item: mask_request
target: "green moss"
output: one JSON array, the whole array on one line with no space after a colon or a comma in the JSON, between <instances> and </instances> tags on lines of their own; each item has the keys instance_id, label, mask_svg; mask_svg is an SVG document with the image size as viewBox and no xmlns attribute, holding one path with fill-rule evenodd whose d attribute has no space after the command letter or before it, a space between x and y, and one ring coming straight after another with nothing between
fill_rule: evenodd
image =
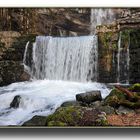
<instances>
[{"instance_id":1,"label":"green moss","mask_svg":"<svg viewBox=\"0 0 140 140\"><path fill-rule=\"evenodd\" d=\"M140 102L131 102L127 100L124 100L120 102L121 104L122 105L129 108L134 109L140 108Z\"/></svg>"},{"instance_id":2,"label":"green moss","mask_svg":"<svg viewBox=\"0 0 140 140\"><path fill-rule=\"evenodd\" d=\"M49 123L48 121L48 126L51 126L49 127L54 126L58 126L62 127L63 126L67 126L67 124L59 121L50 121Z\"/></svg>"},{"instance_id":3,"label":"green moss","mask_svg":"<svg viewBox=\"0 0 140 140\"><path fill-rule=\"evenodd\" d=\"M129 33L130 35L131 30L126 29L128 30L123 30L121 36L121 37L123 40L127 40L129 37Z\"/></svg>"},{"instance_id":4,"label":"green moss","mask_svg":"<svg viewBox=\"0 0 140 140\"><path fill-rule=\"evenodd\" d=\"M129 90L133 92L140 92L140 83L137 83L129 87Z\"/></svg>"},{"instance_id":5,"label":"green moss","mask_svg":"<svg viewBox=\"0 0 140 140\"><path fill-rule=\"evenodd\" d=\"M112 44L112 49L115 50L117 49L117 44L115 43Z\"/></svg>"},{"instance_id":6,"label":"green moss","mask_svg":"<svg viewBox=\"0 0 140 140\"><path fill-rule=\"evenodd\" d=\"M120 101L125 100L126 99L126 95L118 90L117 89L113 89L109 95L105 98L105 104L113 107L119 107L120 103Z\"/></svg>"},{"instance_id":7,"label":"green moss","mask_svg":"<svg viewBox=\"0 0 140 140\"><path fill-rule=\"evenodd\" d=\"M80 107L76 107L71 106L67 107L61 107L58 109L57 109L55 113L47 117L47 125L49 126L56 125L56 122L59 127L59 124L57 122L62 122L60 123L65 125L72 126L76 126L79 121L79 120L81 117L81 112L79 108Z\"/></svg>"},{"instance_id":8,"label":"green moss","mask_svg":"<svg viewBox=\"0 0 140 140\"><path fill-rule=\"evenodd\" d=\"M129 46L130 40L130 34L131 30L128 29L126 30L121 31L121 48L127 48Z\"/></svg>"},{"instance_id":9,"label":"green moss","mask_svg":"<svg viewBox=\"0 0 140 140\"><path fill-rule=\"evenodd\" d=\"M104 47L107 48L111 47L110 46L110 44L113 32L112 34L112 32L108 32L103 34L100 36L100 37Z\"/></svg>"}]
</instances>

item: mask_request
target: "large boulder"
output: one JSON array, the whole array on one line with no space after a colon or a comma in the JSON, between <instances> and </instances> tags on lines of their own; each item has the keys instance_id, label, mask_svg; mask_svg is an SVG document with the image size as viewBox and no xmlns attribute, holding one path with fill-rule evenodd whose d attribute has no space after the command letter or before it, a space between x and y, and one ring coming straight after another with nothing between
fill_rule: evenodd
<instances>
[{"instance_id":1,"label":"large boulder","mask_svg":"<svg viewBox=\"0 0 140 140\"><path fill-rule=\"evenodd\" d=\"M102 99L101 92L99 91L89 91L91 92L81 93L76 95L76 99L77 101L89 104L95 101L101 101Z\"/></svg>"},{"instance_id":2,"label":"large boulder","mask_svg":"<svg viewBox=\"0 0 140 140\"><path fill-rule=\"evenodd\" d=\"M55 113L47 117L47 120L46 125L49 126L106 126L107 124L106 117L106 113L102 112L99 112L98 110L91 108L83 107L79 106L73 107L75 106L71 106L67 107L61 107L57 109Z\"/></svg>"}]
</instances>

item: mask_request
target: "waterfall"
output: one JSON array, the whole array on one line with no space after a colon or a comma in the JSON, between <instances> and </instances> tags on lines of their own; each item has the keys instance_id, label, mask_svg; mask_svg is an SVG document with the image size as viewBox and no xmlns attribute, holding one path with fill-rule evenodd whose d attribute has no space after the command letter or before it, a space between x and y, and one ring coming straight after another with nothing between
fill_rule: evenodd
<instances>
[{"instance_id":1,"label":"waterfall","mask_svg":"<svg viewBox=\"0 0 140 140\"><path fill-rule=\"evenodd\" d=\"M126 73L127 77L126 83L129 84L129 70L130 58L130 50L129 52L130 44L130 33L129 36L129 43L127 49L126 57L127 61L127 75Z\"/></svg>"},{"instance_id":2,"label":"waterfall","mask_svg":"<svg viewBox=\"0 0 140 140\"><path fill-rule=\"evenodd\" d=\"M120 53L121 49L120 51L121 47L121 31L120 33L118 43L118 48L117 61L117 83L120 83Z\"/></svg>"},{"instance_id":3,"label":"waterfall","mask_svg":"<svg viewBox=\"0 0 140 140\"><path fill-rule=\"evenodd\" d=\"M95 32L96 26L101 25L103 25L111 23L115 20L115 15L112 9L97 8L99 9L93 8L95 9L91 9L91 19L90 17L91 23L91 34L94 34Z\"/></svg>"},{"instance_id":4,"label":"waterfall","mask_svg":"<svg viewBox=\"0 0 140 140\"><path fill-rule=\"evenodd\" d=\"M33 79L46 79L53 80L78 81L83 82L93 80L91 81L96 81L97 79L97 62L98 58L97 45L97 37L95 36L91 36L71 37L65 37L37 36L36 41L33 46L32 58L33 60L32 64L30 67L31 72L30 73Z\"/></svg>"},{"instance_id":5,"label":"waterfall","mask_svg":"<svg viewBox=\"0 0 140 140\"><path fill-rule=\"evenodd\" d=\"M130 38L129 36L128 45L126 49L124 45L122 45L121 41L122 43L121 39L122 41L122 33L121 31L119 35L118 46L117 61L117 83L124 83L129 84L129 64L130 60L129 49L130 42Z\"/></svg>"},{"instance_id":6,"label":"waterfall","mask_svg":"<svg viewBox=\"0 0 140 140\"><path fill-rule=\"evenodd\" d=\"M27 64L27 55L29 44L29 40L26 44L24 53L23 60L24 70L27 72L29 72L29 68Z\"/></svg>"}]
</instances>

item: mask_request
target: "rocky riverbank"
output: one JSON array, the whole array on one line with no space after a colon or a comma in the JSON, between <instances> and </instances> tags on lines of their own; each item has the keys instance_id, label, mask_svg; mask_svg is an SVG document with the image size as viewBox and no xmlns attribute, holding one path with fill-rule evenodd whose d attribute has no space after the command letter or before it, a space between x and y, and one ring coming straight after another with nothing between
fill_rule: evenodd
<instances>
[{"instance_id":1,"label":"rocky riverbank","mask_svg":"<svg viewBox=\"0 0 140 140\"><path fill-rule=\"evenodd\" d=\"M33 126L58 127L64 127L68 126L69 127L73 126L77 127L88 126L94 127L95 126L104 126L108 127L115 126L140 126L139 120L140 114L140 84L135 84L127 88L122 88L128 91L134 95L134 98L130 98L127 93L122 91L117 87L112 89L112 90L108 96L104 99L102 99L100 91L96 91L84 93L76 95L76 101L68 101L62 104L53 114L46 117L44 116L35 116L30 120L24 123L23 126Z\"/></svg>"}]
</instances>

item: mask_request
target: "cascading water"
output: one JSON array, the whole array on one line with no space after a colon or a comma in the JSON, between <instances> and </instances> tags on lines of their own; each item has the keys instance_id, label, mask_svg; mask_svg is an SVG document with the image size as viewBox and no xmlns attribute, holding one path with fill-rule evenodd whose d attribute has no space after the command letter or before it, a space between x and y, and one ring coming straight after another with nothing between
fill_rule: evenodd
<instances>
[{"instance_id":1,"label":"cascading water","mask_svg":"<svg viewBox=\"0 0 140 140\"><path fill-rule=\"evenodd\" d=\"M118 43L118 48L117 61L117 83L120 83L120 58L121 44L121 31L120 33Z\"/></svg>"},{"instance_id":2,"label":"cascading water","mask_svg":"<svg viewBox=\"0 0 140 140\"><path fill-rule=\"evenodd\" d=\"M96 36L92 36L72 37L54 37L46 36L48 37L38 36L34 45L33 46L33 53L32 57L33 59L33 63L30 67L31 71L31 75L33 79L40 79L59 80L78 81L83 82L92 80L95 81L97 80L97 60L98 56L97 49L97 41Z\"/></svg>"},{"instance_id":3,"label":"cascading water","mask_svg":"<svg viewBox=\"0 0 140 140\"><path fill-rule=\"evenodd\" d=\"M91 9L91 34L94 34L95 32L95 30L97 25L102 25L109 24L115 20L115 15L112 9L108 9L104 8L106 9L100 8L96 8L98 9L95 8L93 9Z\"/></svg>"},{"instance_id":4,"label":"cascading water","mask_svg":"<svg viewBox=\"0 0 140 140\"><path fill-rule=\"evenodd\" d=\"M126 61L127 65L126 64L127 70L126 77L127 75L126 83L129 84L129 71L130 57L130 50L129 52L130 45L130 33L129 36L129 43L127 49L126 57Z\"/></svg>"},{"instance_id":5,"label":"cascading water","mask_svg":"<svg viewBox=\"0 0 140 140\"><path fill-rule=\"evenodd\" d=\"M26 44L23 58L24 71L28 72L29 74L29 69L30 69L27 65L27 61L26 63L27 59L27 55L29 44L29 40Z\"/></svg>"},{"instance_id":6,"label":"cascading water","mask_svg":"<svg viewBox=\"0 0 140 140\"><path fill-rule=\"evenodd\" d=\"M121 42L123 41L121 41L122 39L122 32L120 32L119 37L118 43L118 47L117 62L117 83L122 83L129 84L129 63L130 59L129 52L130 36L129 39L128 46L126 47L123 46Z\"/></svg>"}]
</instances>

